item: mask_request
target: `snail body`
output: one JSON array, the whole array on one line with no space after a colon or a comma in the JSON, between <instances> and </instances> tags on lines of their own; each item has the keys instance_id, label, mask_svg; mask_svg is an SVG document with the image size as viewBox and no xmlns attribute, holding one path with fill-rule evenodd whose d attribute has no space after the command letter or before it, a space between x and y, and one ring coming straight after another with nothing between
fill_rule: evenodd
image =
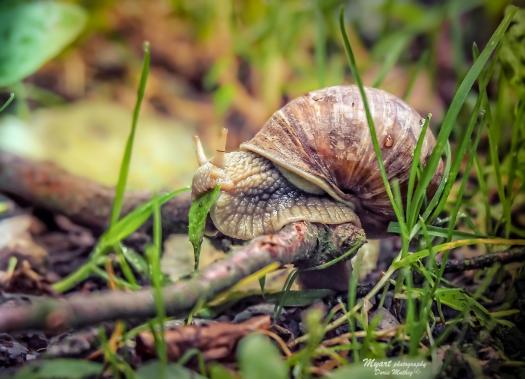
<instances>
[{"instance_id":1,"label":"snail body","mask_svg":"<svg viewBox=\"0 0 525 379\"><path fill-rule=\"evenodd\" d=\"M369 237L385 234L387 223L395 218L379 172L362 101L358 88L351 85L330 87L311 92L290 102L273 114L258 133L250 140L240 145L240 151L225 154L219 166L210 160L200 166L193 179L192 195L196 197L220 184L221 193L210 213L211 219L218 231L230 237L246 240L262 234L276 232L288 223L301 220L326 224L351 223L362 226ZM422 117L412 108L400 99L382 90L365 88L389 180L398 179L402 189L407 182L416 144L422 128ZM420 159L424 164L436 141L429 129L424 138ZM433 191L439 181L442 169L440 165L429 189Z\"/></svg>"}]
</instances>

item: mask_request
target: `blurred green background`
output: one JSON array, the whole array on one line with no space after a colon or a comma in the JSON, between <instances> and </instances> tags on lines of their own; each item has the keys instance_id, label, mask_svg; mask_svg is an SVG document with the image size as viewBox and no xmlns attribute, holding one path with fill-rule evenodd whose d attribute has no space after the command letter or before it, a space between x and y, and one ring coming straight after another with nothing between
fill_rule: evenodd
<instances>
[{"instance_id":1,"label":"blurred green background","mask_svg":"<svg viewBox=\"0 0 525 379\"><path fill-rule=\"evenodd\" d=\"M152 63L131 171L130 184L131 188L156 188L189 184L196 165L190 138L196 132L211 147L219 129L225 126L230 130L229 149L233 149L256 132L268 117L288 100L315 88L352 82L336 22L338 10L345 6L351 41L366 85L380 87L403 97L422 114L432 112L435 130L459 81L469 67L473 40L482 47L502 17L508 1L490 0L445 1L339 0L268 1L260 0L149 0L39 2L7 1L0 4L0 46L0 83L2 104L13 91L16 99L0 116L0 146L38 158L52 159L71 171L111 185L116 181L119 163L129 126L135 97L144 41L151 42Z\"/></svg>"}]
</instances>

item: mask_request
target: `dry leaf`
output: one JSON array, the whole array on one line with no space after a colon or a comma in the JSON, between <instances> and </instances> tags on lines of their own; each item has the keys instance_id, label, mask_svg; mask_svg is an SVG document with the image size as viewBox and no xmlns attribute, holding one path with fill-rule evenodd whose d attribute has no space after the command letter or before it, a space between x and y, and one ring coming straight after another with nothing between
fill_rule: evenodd
<instances>
[{"instance_id":1,"label":"dry leaf","mask_svg":"<svg viewBox=\"0 0 525 379\"><path fill-rule=\"evenodd\" d=\"M196 348L202 352L206 360L215 360L225 358L231 355L238 341L246 335L257 330L267 330L270 326L271 322L269 316L259 316L238 324L223 322L219 322L206 325L194 325L178 327L177 329L165 331L165 337L169 360L175 360L180 358L185 351L192 348ZM137 348L147 356L155 356L155 344L153 334L148 331L139 334L137 338Z\"/></svg>"}]
</instances>

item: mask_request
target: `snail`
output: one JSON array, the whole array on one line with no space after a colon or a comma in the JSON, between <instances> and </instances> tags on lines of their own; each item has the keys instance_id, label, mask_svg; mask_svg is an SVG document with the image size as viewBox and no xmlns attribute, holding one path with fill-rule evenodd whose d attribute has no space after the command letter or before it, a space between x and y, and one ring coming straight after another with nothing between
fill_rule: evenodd
<instances>
[{"instance_id":1,"label":"snail","mask_svg":"<svg viewBox=\"0 0 525 379\"><path fill-rule=\"evenodd\" d=\"M210 213L213 226L224 235L241 240L248 240L257 236L278 231L286 224L297 221L331 224L352 223L361 227L370 238L385 235L388 222L395 219L378 167L365 114L364 106L357 85L330 87L314 91L293 100L272 115L259 132L250 140L241 144L239 151L225 153L227 132L223 132L216 155L207 161L200 139L195 137L197 156L200 166L193 177L191 197L195 198L219 185L222 190ZM399 98L380 89L364 88L374 121L388 179L398 178L402 191L406 186L415 148L424 120L416 111ZM420 160L425 163L435 144L435 138L428 129L424 137ZM441 163L429 187L429 193L434 193L442 174Z\"/></svg>"}]
</instances>

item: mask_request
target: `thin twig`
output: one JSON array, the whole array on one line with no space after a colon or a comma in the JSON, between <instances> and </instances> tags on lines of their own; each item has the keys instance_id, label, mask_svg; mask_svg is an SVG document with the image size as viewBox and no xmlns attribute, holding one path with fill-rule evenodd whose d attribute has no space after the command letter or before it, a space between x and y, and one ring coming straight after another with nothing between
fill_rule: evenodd
<instances>
[{"instance_id":1,"label":"thin twig","mask_svg":"<svg viewBox=\"0 0 525 379\"><path fill-rule=\"evenodd\" d=\"M525 261L525 248L521 247L516 247L505 251L494 253L486 254L463 260L448 260L445 267L445 272L449 273L456 272L461 272L469 270L479 269L489 267L497 263L503 264L507 264L521 261Z\"/></svg>"},{"instance_id":2,"label":"thin twig","mask_svg":"<svg viewBox=\"0 0 525 379\"><path fill-rule=\"evenodd\" d=\"M330 259L345 252L351 244L363 242L364 236L361 229L350 224L327 226L298 222L288 225L276 234L258 237L223 260L211 265L190 279L181 281L164 288L162 293L168 315L177 315L192 309L198 301L209 300L226 289L231 287L242 279L274 262L285 264L308 260L315 264L315 258L320 256ZM46 298L27 306L5 308L0 311L0 331L4 332L29 329L49 329L54 330L89 325L108 320L123 319L146 319L155 315L156 310L152 288L147 288L136 292L106 291L95 293L91 295L76 294L64 299Z\"/></svg>"}]
</instances>

